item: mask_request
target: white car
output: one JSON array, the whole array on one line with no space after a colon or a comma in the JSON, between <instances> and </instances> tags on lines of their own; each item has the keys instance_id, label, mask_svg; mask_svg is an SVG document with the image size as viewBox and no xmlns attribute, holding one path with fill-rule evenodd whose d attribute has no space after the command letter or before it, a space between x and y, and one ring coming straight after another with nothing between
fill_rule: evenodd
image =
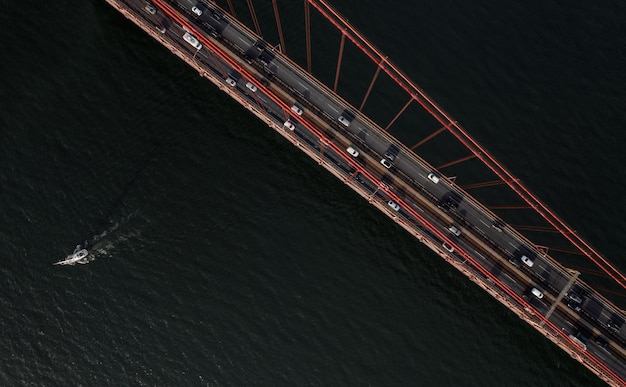
<instances>
[{"instance_id":1,"label":"white car","mask_svg":"<svg viewBox=\"0 0 626 387\"><path fill-rule=\"evenodd\" d=\"M532 267L534 264L533 260L532 260L528 257L526 255L522 255L521 260L523 263L529 267Z\"/></svg>"},{"instance_id":2,"label":"white car","mask_svg":"<svg viewBox=\"0 0 626 387\"><path fill-rule=\"evenodd\" d=\"M290 130L293 131L295 130L295 126L291 121L287 121L284 123L284 127L285 127Z\"/></svg>"},{"instance_id":3,"label":"white car","mask_svg":"<svg viewBox=\"0 0 626 387\"><path fill-rule=\"evenodd\" d=\"M356 158L357 157L359 156L359 152L354 148L351 146L346 149L349 154Z\"/></svg>"},{"instance_id":4,"label":"white car","mask_svg":"<svg viewBox=\"0 0 626 387\"><path fill-rule=\"evenodd\" d=\"M446 250L451 253L454 252L454 248L452 246L445 242L443 242L442 247Z\"/></svg>"},{"instance_id":5,"label":"white car","mask_svg":"<svg viewBox=\"0 0 626 387\"><path fill-rule=\"evenodd\" d=\"M160 33L164 34L166 33L166 29L165 27L160 25L156 25L155 27Z\"/></svg>"},{"instance_id":6,"label":"white car","mask_svg":"<svg viewBox=\"0 0 626 387\"><path fill-rule=\"evenodd\" d=\"M342 115L338 117L338 121L344 125L346 127L350 125L351 121Z\"/></svg>"},{"instance_id":7,"label":"white car","mask_svg":"<svg viewBox=\"0 0 626 387\"><path fill-rule=\"evenodd\" d=\"M542 299L544 295L539 289L533 287L531 291L531 293L539 299Z\"/></svg>"},{"instance_id":8,"label":"white car","mask_svg":"<svg viewBox=\"0 0 626 387\"><path fill-rule=\"evenodd\" d=\"M144 6L145 11L149 13L150 14L154 15L156 13L156 9L153 5L149 4L146 4L145 8Z\"/></svg>"},{"instance_id":9,"label":"white car","mask_svg":"<svg viewBox=\"0 0 626 387\"><path fill-rule=\"evenodd\" d=\"M257 91L257 87L250 82L247 82L246 85L246 87L252 91L252 92L256 92Z\"/></svg>"},{"instance_id":10,"label":"white car","mask_svg":"<svg viewBox=\"0 0 626 387\"><path fill-rule=\"evenodd\" d=\"M233 78L229 76L226 80L226 83L233 87L235 87L237 83Z\"/></svg>"},{"instance_id":11,"label":"white car","mask_svg":"<svg viewBox=\"0 0 626 387\"><path fill-rule=\"evenodd\" d=\"M388 160L388 159L384 158L380 160L380 163L388 169L392 167L393 164Z\"/></svg>"},{"instance_id":12,"label":"white car","mask_svg":"<svg viewBox=\"0 0 626 387\"><path fill-rule=\"evenodd\" d=\"M387 205L393 209L394 210L399 212L400 206L392 200L389 200L387 204L389 204Z\"/></svg>"},{"instance_id":13,"label":"white car","mask_svg":"<svg viewBox=\"0 0 626 387\"><path fill-rule=\"evenodd\" d=\"M201 10L195 6L192 7L192 12L198 16L201 16L203 12L201 11L203 10Z\"/></svg>"},{"instance_id":14,"label":"white car","mask_svg":"<svg viewBox=\"0 0 626 387\"><path fill-rule=\"evenodd\" d=\"M292 111L294 112L299 116L301 116L303 114L303 110L297 106L295 105L294 104L291 108Z\"/></svg>"},{"instance_id":15,"label":"white car","mask_svg":"<svg viewBox=\"0 0 626 387\"><path fill-rule=\"evenodd\" d=\"M448 229L448 231L458 237L459 235L460 237L461 232L458 228L453 225L451 225Z\"/></svg>"},{"instance_id":16,"label":"white car","mask_svg":"<svg viewBox=\"0 0 626 387\"><path fill-rule=\"evenodd\" d=\"M187 32L183 35L183 39L187 42L193 46L198 50L199 50L202 48L202 44L197 40L195 36L194 36L188 32Z\"/></svg>"},{"instance_id":17,"label":"white car","mask_svg":"<svg viewBox=\"0 0 626 387\"><path fill-rule=\"evenodd\" d=\"M433 173L429 173L427 177L429 177L427 178L433 182L433 183L437 184L440 180L440 178L436 175Z\"/></svg>"}]
</instances>

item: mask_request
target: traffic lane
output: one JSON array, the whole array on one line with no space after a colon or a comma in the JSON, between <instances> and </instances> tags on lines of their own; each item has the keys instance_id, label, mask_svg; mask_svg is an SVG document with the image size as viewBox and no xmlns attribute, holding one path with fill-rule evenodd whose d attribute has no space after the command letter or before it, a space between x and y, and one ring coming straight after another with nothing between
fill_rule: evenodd
<instances>
[{"instance_id":1,"label":"traffic lane","mask_svg":"<svg viewBox=\"0 0 626 387\"><path fill-rule=\"evenodd\" d=\"M267 67L270 71L288 85L294 90L301 94L304 98L323 112L336 120L345 108L341 102L331 97L326 93L318 85L311 81L307 75L302 73L296 69L291 69L289 65L280 57L276 57Z\"/></svg>"},{"instance_id":2,"label":"traffic lane","mask_svg":"<svg viewBox=\"0 0 626 387\"><path fill-rule=\"evenodd\" d=\"M575 336L581 331L581 329L591 334L586 344L588 351L599 359L611 369L618 373L622 377L626 376L626 366L623 362L622 348L621 345L602 333L598 334L594 328L594 325L579 319L572 320L567 314L563 314L563 310L557 309L550 319L556 326L561 327L563 331L570 335ZM601 337L609 343L610 345L608 350L596 344L597 337Z\"/></svg>"}]
</instances>

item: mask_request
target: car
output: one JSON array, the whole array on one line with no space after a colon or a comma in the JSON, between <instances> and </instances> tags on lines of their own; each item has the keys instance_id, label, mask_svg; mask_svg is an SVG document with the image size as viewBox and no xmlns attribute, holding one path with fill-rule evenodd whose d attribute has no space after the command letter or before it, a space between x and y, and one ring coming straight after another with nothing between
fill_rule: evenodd
<instances>
[{"instance_id":1,"label":"car","mask_svg":"<svg viewBox=\"0 0 626 387\"><path fill-rule=\"evenodd\" d=\"M146 7L145 5L144 10L150 14L154 15L156 12L156 8L151 4L146 4Z\"/></svg>"},{"instance_id":2,"label":"car","mask_svg":"<svg viewBox=\"0 0 626 387\"><path fill-rule=\"evenodd\" d=\"M351 121L351 120L342 115L341 114L338 118L338 121L344 125L344 126L348 127L350 125Z\"/></svg>"},{"instance_id":3,"label":"car","mask_svg":"<svg viewBox=\"0 0 626 387\"><path fill-rule=\"evenodd\" d=\"M443 248L449 252L452 253L454 252L454 248L452 246L445 242L443 242L442 245Z\"/></svg>"},{"instance_id":4,"label":"car","mask_svg":"<svg viewBox=\"0 0 626 387\"><path fill-rule=\"evenodd\" d=\"M567 305L570 308L577 312L579 312L582 310L579 303L577 303L574 301L569 301Z\"/></svg>"},{"instance_id":5,"label":"car","mask_svg":"<svg viewBox=\"0 0 626 387\"><path fill-rule=\"evenodd\" d=\"M620 327L620 325L619 325L613 321L614 320L609 319L606 324L607 326L608 327L614 330L619 331Z\"/></svg>"},{"instance_id":6,"label":"car","mask_svg":"<svg viewBox=\"0 0 626 387\"><path fill-rule=\"evenodd\" d=\"M198 16L201 16L203 12L202 11L202 10L195 6L192 7L192 12Z\"/></svg>"},{"instance_id":7,"label":"car","mask_svg":"<svg viewBox=\"0 0 626 387\"><path fill-rule=\"evenodd\" d=\"M187 42L193 46L198 50L199 50L202 48L202 44L197 40L195 36L194 36L188 32L185 32L184 36L183 34L183 39Z\"/></svg>"},{"instance_id":8,"label":"car","mask_svg":"<svg viewBox=\"0 0 626 387\"><path fill-rule=\"evenodd\" d=\"M581 342L586 345L589 340L590 334L586 332L580 331L574 336Z\"/></svg>"},{"instance_id":9,"label":"car","mask_svg":"<svg viewBox=\"0 0 626 387\"><path fill-rule=\"evenodd\" d=\"M351 146L346 149L346 151L355 158L359 156L359 152L354 148Z\"/></svg>"},{"instance_id":10,"label":"car","mask_svg":"<svg viewBox=\"0 0 626 387\"><path fill-rule=\"evenodd\" d=\"M538 289L533 287L531 291L532 294L539 299L542 299L544 296L543 292L542 292Z\"/></svg>"},{"instance_id":11,"label":"car","mask_svg":"<svg viewBox=\"0 0 626 387\"><path fill-rule=\"evenodd\" d=\"M284 123L284 127L285 127L290 130L293 131L295 130L295 125L289 120Z\"/></svg>"},{"instance_id":12,"label":"car","mask_svg":"<svg viewBox=\"0 0 626 387\"><path fill-rule=\"evenodd\" d=\"M160 33L165 34L166 32L166 28L163 26L159 25L155 25L155 27Z\"/></svg>"},{"instance_id":13,"label":"car","mask_svg":"<svg viewBox=\"0 0 626 387\"><path fill-rule=\"evenodd\" d=\"M257 91L257 87L253 84L251 82L247 82L246 85L246 87L252 91L252 92L256 92Z\"/></svg>"},{"instance_id":14,"label":"car","mask_svg":"<svg viewBox=\"0 0 626 387\"><path fill-rule=\"evenodd\" d=\"M393 165L388 159L384 158L380 160L380 163L388 169L390 169Z\"/></svg>"},{"instance_id":15,"label":"car","mask_svg":"<svg viewBox=\"0 0 626 387\"><path fill-rule=\"evenodd\" d=\"M398 211L400 210L400 206L392 200L389 200L387 204L389 204L387 205L393 209L393 210Z\"/></svg>"},{"instance_id":16,"label":"car","mask_svg":"<svg viewBox=\"0 0 626 387\"><path fill-rule=\"evenodd\" d=\"M226 79L226 83L233 87L235 87L237 83L235 79L234 79L230 76Z\"/></svg>"},{"instance_id":17,"label":"car","mask_svg":"<svg viewBox=\"0 0 626 387\"><path fill-rule=\"evenodd\" d=\"M523 263L529 267L532 267L534 264L533 260L532 260L528 257L526 255L522 255L521 260Z\"/></svg>"},{"instance_id":18,"label":"car","mask_svg":"<svg viewBox=\"0 0 626 387\"><path fill-rule=\"evenodd\" d=\"M582 299L578 294L574 293L569 293L568 295L569 299L576 303L581 304L582 304L583 300Z\"/></svg>"},{"instance_id":19,"label":"car","mask_svg":"<svg viewBox=\"0 0 626 387\"><path fill-rule=\"evenodd\" d=\"M492 224L492 228L496 230L498 232L502 232L503 230L504 225L500 222L498 221L493 221Z\"/></svg>"},{"instance_id":20,"label":"car","mask_svg":"<svg viewBox=\"0 0 626 387\"><path fill-rule=\"evenodd\" d=\"M429 173L427 177L430 180L434 183L437 184L439 183L440 179L438 176L433 173Z\"/></svg>"},{"instance_id":21,"label":"car","mask_svg":"<svg viewBox=\"0 0 626 387\"><path fill-rule=\"evenodd\" d=\"M512 257L508 260L512 265L513 265L517 267L520 267L520 263L519 262L516 258Z\"/></svg>"},{"instance_id":22,"label":"car","mask_svg":"<svg viewBox=\"0 0 626 387\"><path fill-rule=\"evenodd\" d=\"M606 350L609 346L609 344L605 339L600 336L598 336L598 337L596 340L596 344L600 347Z\"/></svg>"},{"instance_id":23,"label":"car","mask_svg":"<svg viewBox=\"0 0 626 387\"><path fill-rule=\"evenodd\" d=\"M297 114L298 116L302 116L303 112L303 110L301 108L294 104L291 108L291 110Z\"/></svg>"},{"instance_id":24,"label":"car","mask_svg":"<svg viewBox=\"0 0 626 387\"><path fill-rule=\"evenodd\" d=\"M384 156L386 158L390 161L394 161L397 157L399 152L399 148L395 145L391 144L393 145L390 145Z\"/></svg>"},{"instance_id":25,"label":"car","mask_svg":"<svg viewBox=\"0 0 626 387\"><path fill-rule=\"evenodd\" d=\"M222 15L218 12L214 10L212 11L211 12L211 16L214 20L219 21L222 19L223 15Z\"/></svg>"},{"instance_id":26,"label":"car","mask_svg":"<svg viewBox=\"0 0 626 387\"><path fill-rule=\"evenodd\" d=\"M461 232L456 226L452 225L448 228L448 231L458 237L459 235L460 237Z\"/></svg>"}]
</instances>

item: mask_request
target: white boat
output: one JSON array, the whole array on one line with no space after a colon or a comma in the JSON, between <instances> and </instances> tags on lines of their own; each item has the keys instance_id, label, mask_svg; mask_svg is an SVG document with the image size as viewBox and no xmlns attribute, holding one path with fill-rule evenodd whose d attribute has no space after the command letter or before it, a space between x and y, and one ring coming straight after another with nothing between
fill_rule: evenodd
<instances>
[{"instance_id":1,"label":"white boat","mask_svg":"<svg viewBox=\"0 0 626 387\"><path fill-rule=\"evenodd\" d=\"M73 254L67 256L66 259L58 262L54 263L54 265L73 265L76 263L82 263L81 261L85 260L89 253L87 249L81 249L81 245L78 245L73 253Z\"/></svg>"}]
</instances>

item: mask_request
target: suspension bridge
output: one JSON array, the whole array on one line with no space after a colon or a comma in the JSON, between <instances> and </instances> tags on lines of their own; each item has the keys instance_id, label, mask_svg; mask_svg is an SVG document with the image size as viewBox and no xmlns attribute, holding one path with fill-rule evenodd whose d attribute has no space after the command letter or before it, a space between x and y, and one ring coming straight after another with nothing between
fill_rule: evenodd
<instances>
[{"instance_id":1,"label":"suspension bridge","mask_svg":"<svg viewBox=\"0 0 626 387\"><path fill-rule=\"evenodd\" d=\"M303 0L305 61L300 65L289 56L277 1L270 2L274 23L272 30L279 40L272 43L264 38L253 0L246 0L251 27L240 21L231 0L222 6L216 2L192 0L105 0L125 16L303 152L394 221L546 337L610 385L626 385L626 314L614 302L582 280L581 275L601 275L611 280L613 288L626 290L626 276L543 203L445 111L325 0ZM326 83L314 75L312 19L336 32L338 46L328 48L337 54L333 78ZM338 92L348 44L352 46L363 64L372 74L362 97L343 95ZM367 110L381 89L391 84L402 102L386 113L384 120ZM403 143L391 134L395 128L409 123L420 128L420 137L415 143ZM592 268L575 270L566 266L571 256L587 259ZM446 143L446 152L432 145L435 139ZM471 162L471 174L463 173Z\"/></svg>"}]
</instances>

